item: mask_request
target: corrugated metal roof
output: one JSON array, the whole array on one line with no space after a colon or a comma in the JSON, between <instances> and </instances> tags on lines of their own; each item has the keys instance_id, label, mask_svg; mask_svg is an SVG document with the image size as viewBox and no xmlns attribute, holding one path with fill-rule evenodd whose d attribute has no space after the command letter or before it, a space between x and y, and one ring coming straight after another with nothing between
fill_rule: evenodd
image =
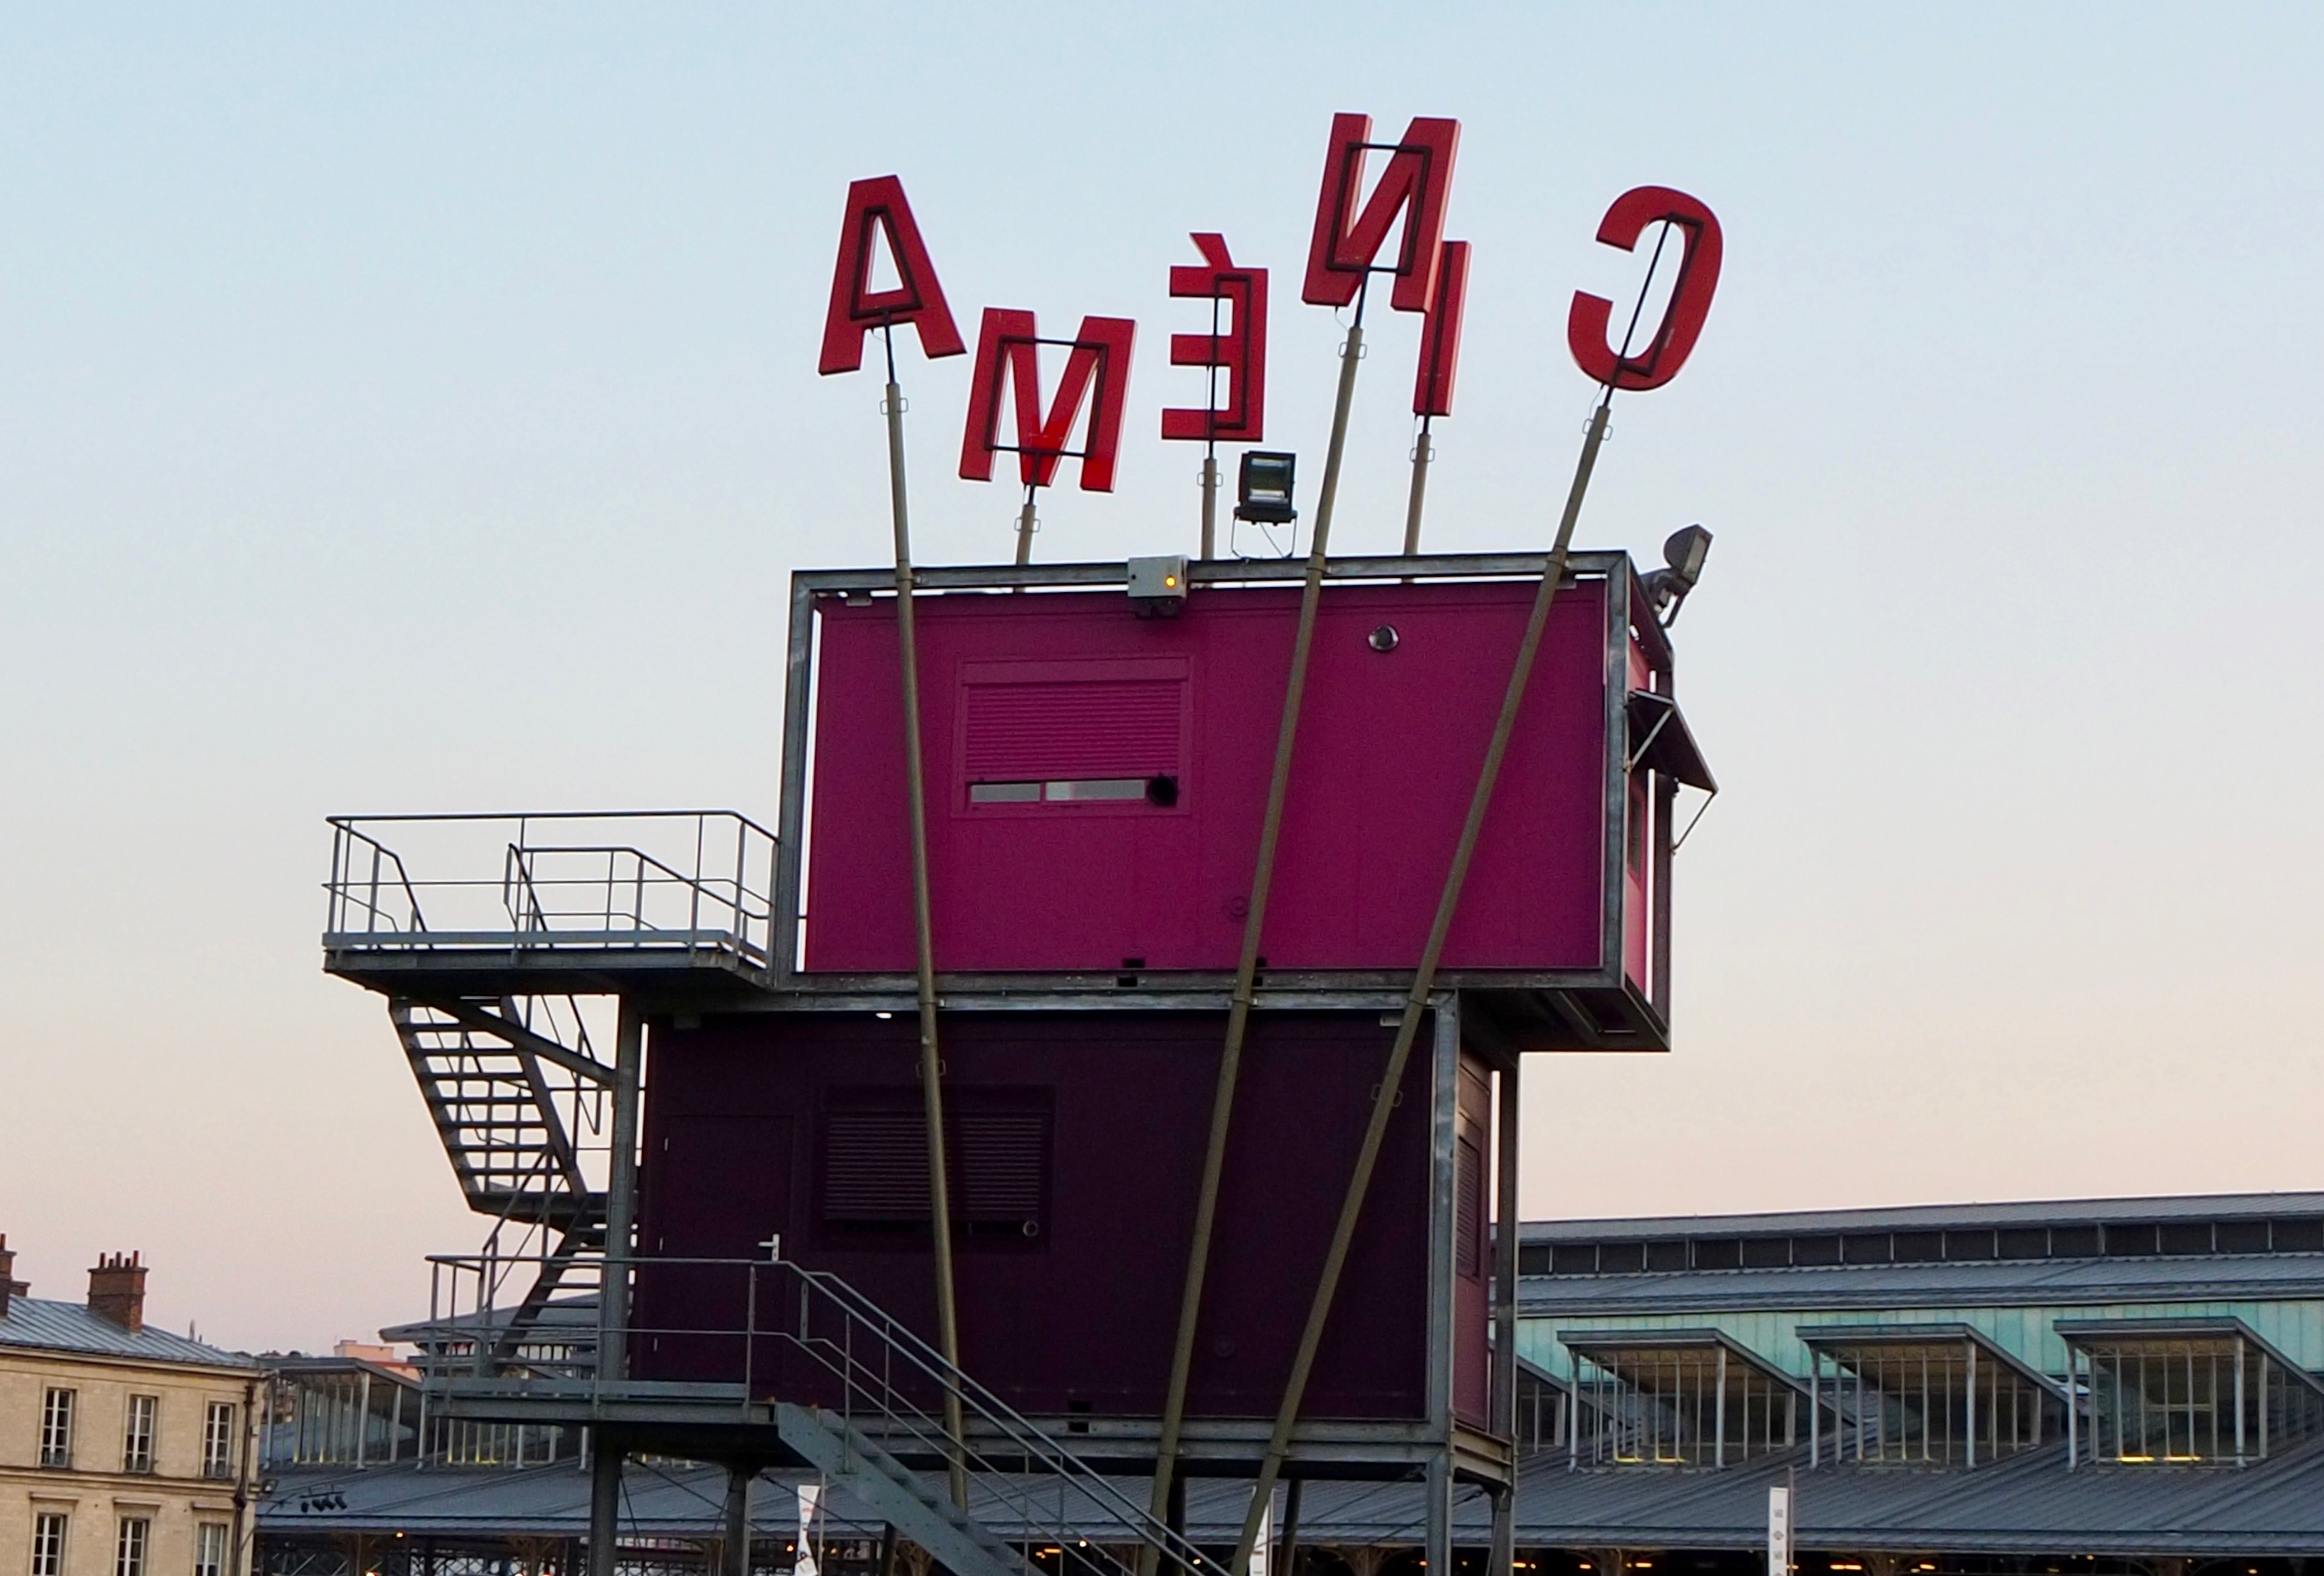
<instances>
[{"instance_id":1,"label":"corrugated metal roof","mask_svg":"<svg viewBox=\"0 0 2324 1576\"><path fill-rule=\"evenodd\" d=\"M1967 1471L1851 1468L1798 1471L1795 1542L1804 1549L2137 1555L2324 1554L2324 1445L2244 1469L2135 1468L2065 1470L2061 1446ZM584 1535L590 1479L569 1463L520 1471L397 1468L283 1471L258 1509L261 1533L272 1536L406 1532L418 1536ZM1764 1544L1767 1488L1785 1481L1803 1452L1786 1452L1748 1469L1706 1471L1632 1469L1571 1472L1559 1457L1537 1457L1521 1472L1516 1507L1519 1547L1748 1550ZM1317 1482L1305 1488L1301 1538L1309 1546L1418 1544L1424 1519L1423 1489L1409 1482ZM716 1468L657 1469L632 1462L625 1474L623 1530L640 1536L715 1535L723 1505L724 1477ZM1194 1479L1188 1483L1188 1533L1206 1544L1231 1540L1240 1523L1250 1488L1233 1480ZM980 1477L972 1485L973 1512L1004 1539L1048 1535L1016 1520L1027 1486L1018 1479ZM760 1535L789 1536L797 1531L795 1486L805 1475L775 1472L753 1483L749 1513ZM829 1501L828 1535L876 1538L881 1520L835 1488ZM1490 1523L1481 1490L1458 1491L1452 1521L1462 1546L1482 1546ZM1134 1503L1145 1503L1143 1480L1120 1481ZM1054 1485L1034 1495L1045 1507L1060 1504ZM930 1494L942 1498L942 1479L927 1477Z\"/></svg>"},{"instance_id":2,"label":"corrugated metal roof","mask_svg":"<svg viewBox=\"0 0 2324 1576\"><path fill-rule=\"evenodd\" d=\"M249 1356L228 1351L151 1326L134 1333L94 1313L82 1304L18 1296L11 1299L6 1315L0 1318L0 1346L194 1364L255 1371L258 1366Z\"/></svg>"},{"instance_id":3,"label":"corrugated metal roof","mask_svg":"<svg viewBox=\"0 0 2324 1576\"><path fill-rule=\"evenodd\" d=\"M1868 1547L1959 1553L2095 1553L2163 1555L2324 1553L2324 1454L2312 1447L2251 1468L2065 1469L2061 1445L1971 1470L1830 1468L1798 1473L1794 1540L1803 1548L1844 1551ZM1519 1493L1520 1543L1745 1549L1765 1543L1767 1488L1785 1481L1790 1461L1774 1456L1750 1469L1711 1472L1620 1470L1572 1473L1545 1459L1523 1475Z\"/></svg>"},{"instance_id":4,"label":"corrugated metal roof","mask_svg":"<svg viewBox=\"0 0 2324 1576\"><path fill-rule=\"evenodd\" d=\"M2324 1297L2324 1254L2271 1253L2263 1255L1972 1261L1523 1276L1519 1284L1520 1313L1526 1318L1770 1308L1893 1308L2287 1299Z\"/></svg>"},{"instance_id":5,"label":"corrugated metal roof","mask_svg":"<svg viewBox=\"0 0 2324 1576\"><path fill-rule=\"evenodd\" d=\"M2067 1226L2111 1221L2324 1217L2324 1193L2312 1192L1897 1206L1859 1209L1520 1222L1520 1240L1543 1243L1893 1230L1931 1230L2016 1225Z\"/></svg>"}]
</instances>

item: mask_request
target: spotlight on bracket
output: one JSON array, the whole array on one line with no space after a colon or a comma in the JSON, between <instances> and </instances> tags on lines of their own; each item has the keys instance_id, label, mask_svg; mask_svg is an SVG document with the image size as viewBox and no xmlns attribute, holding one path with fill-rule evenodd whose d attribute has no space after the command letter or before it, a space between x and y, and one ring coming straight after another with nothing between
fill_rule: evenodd
<instances>
[{"instance_id":1,"label":"spotlight on bracket","mask_svg":"<svg viewBox=\"0 0 2324 1576\"><path fill-rule=\"evenodd\" d=\"M1246 451L1240 457L1236 519L1261 524L1286 524L1296 521L1298 514L1293 503L1296 456L1288 452Z\"/></svg>"},{"instance_id":2,"label":"spotlight on bracket","mask_svg":"<svg viewBox=\"0 0 2324 1576\"><path fill-rule=\"evenodd\" d=\"M1644 588L1664 628L1674 622L1681 604L1698 582L1711 546L1713 534L1699 524L1691 525L1672 534L1663 545L1667 567L1654 570L1644 578Z\"/></svg>"}]
</instances>

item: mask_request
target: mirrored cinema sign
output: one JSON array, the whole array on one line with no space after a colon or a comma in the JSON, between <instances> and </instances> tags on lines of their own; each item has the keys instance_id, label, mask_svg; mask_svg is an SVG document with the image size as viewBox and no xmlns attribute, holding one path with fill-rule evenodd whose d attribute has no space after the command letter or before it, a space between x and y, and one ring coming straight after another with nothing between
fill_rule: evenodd
<instances>
[{"instance_id":1,"label":"mirrored cinema sign","mask_svg":"<svg viewBox=\"0 0 2324 1576\"><path fill-rule=\"evenodd\" d=\"M1461 127L1455 119L1416 116L1395 142L1374 141L1370 116L1347 113L1333 117L1301 290L1303 302L1360 311L1376 276L1387 276L1389 307L1424 317L1412 410L1423 418L1450 415L1470 263L1470 244L1443 237ZM963 478L991 481L996 455L1018 456L1017 479L1028 489L1052 484L1063 461L1074 458L1084 491L1111 491L1136 328L1132 318L1085 316L1070 336L1043 336L1032 309L991 307L982 312L958 470ZM1568 347L1583 373L1608 389L1650 390L1670 382L1692 355L1717 286L1722 252L1720 225L1706 204L1670 187L1640 186L1618 197L1599 223L1597 241L1628 252L1647 248L1650 281L1670 262L1675 281L1655 321L1635 310L1623 321L1608 298L1576 290L1568 315ZM860 371L869 338L876 334L893 385L896 330L911 328L928 358L968 352L899 178L891 175L854 181L848 191L819 362L823 374ZM1210 304L1210 331L1170 335L1168 364L1208 373L1204 403L1163 410L1160 436L1168 440L1245 443L1264 440L1268 270L1234 261L1223 234L1195 231L1192 238L1202 263L1167 268L1167 295ZM1064 353L1064 366L1053 392L1041 387L1040 347Z\"/></svg>"}]
</instances>

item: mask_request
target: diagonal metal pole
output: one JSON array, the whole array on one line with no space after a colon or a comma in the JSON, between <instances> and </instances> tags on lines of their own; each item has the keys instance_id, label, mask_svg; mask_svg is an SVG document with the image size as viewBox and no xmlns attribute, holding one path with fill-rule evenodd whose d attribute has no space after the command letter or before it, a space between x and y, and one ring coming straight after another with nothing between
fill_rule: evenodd
<instances>
[{"instance_id":1,"label":"diagonal metal pole","mask_svg":"<svg viewBox=\"0 0 2324 1576\"><path fill-rule=\"evenodd\" d=\"M1532 672L1552 605L1564 575L1572 538L1607 429L1611 400L1630 349L1672 226L1666 223L1652 256L1618 357L1616 380L1607 382L1591 416L1563 512L1444 883L1366 1129L1267 1450L1246 1521L1228 1568L1231 1576L1245 1572L1289 1448L1289 1442L1406 1064L1431 993L1442 953Z\"/></svg>"},{"instance_id":2,"label":"diagonal metal pole","mask_svg":"<svg viewBox=\"0 0 2324 1576\"><path fill-rule=\"evenodd\" d=\"M1333 424L1311 544L1227 1029L1218 1074L1152 1485L1151 1512L1157 1521L1167 1514L1179 1443L1240 1064L1254 995L1258 960L1323 575L1357 371L1361 356L1363 298L1361 294L1342 350ZM1154 1576L1155 1553L1149 1546L1139 1553L1139 1576Z\"/></svg>"},{"instance_id":3,"label":"diagonal metal pole","mask_svg":"<svg viewBox=\"0 0 2324 1576\"><path fill-rule=\"evenodd\" d=\"M1375 1098L1353 1174L1349 1184L1237 1547L1228 1568L1231 1574L1244 1571L1264 1525L1267 1508L1287 1453L1296 1422L1409 1055L1433 991L1434 975L1537 654L1554 598L1563 576L1573 530L1606 429L1611 393L1609 385L1592 414L1557 533L1547 559L1419 963L1398 1024L1388 1066Z\"/></svg>"},{"instance_id":4,"label":"diagonal metal pole","mask_svg":"<svg viewBox=\"0 0 2324 1576\"><path fill-rule=\"evenodd\" d=\"M895 553L899 646L915 927L920 1073L926 1128L940 1350L954 1375L960 1367L941 1078L942 1072L933 953L933 935L915 625L915 575L911 565L902 423L903 403L895 372L891 326L883 325L888 367L885 406ZM962 1398L948 1375L945 1400L950 1487L954 1505L964 1511L967 1502Z\"/></svg>"}]
</instances>

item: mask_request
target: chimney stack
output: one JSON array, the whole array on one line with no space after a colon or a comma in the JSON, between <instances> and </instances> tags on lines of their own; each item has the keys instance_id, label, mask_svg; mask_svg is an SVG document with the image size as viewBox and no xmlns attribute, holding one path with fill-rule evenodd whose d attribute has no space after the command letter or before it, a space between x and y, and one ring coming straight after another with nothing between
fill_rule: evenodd
<instances>
[{"instance_id":1,"label":"chimney stack","mask_svg":"<svg viewBox=\"0 0 2324 1576\"><path fill-rule=\"evenodd\" d=\"M89 1271L88 1307L91 1313L133 1333L143 1330L146 1270L136 1253L101 1256L99 1264Z\"/></svg>"},{"instance_id":2,"label":"chimney stack","mask_svg":"<svg viewBox=\"0 0 2324 1576\"><path fill-rule=\"evenodd\" d=\"M5 1234L0 1232L0 1320L8 1317L12 1297L29 1295L29 1286L13 1280L14 1251L7 1249Z\"/></svg>"}]
</instances>

